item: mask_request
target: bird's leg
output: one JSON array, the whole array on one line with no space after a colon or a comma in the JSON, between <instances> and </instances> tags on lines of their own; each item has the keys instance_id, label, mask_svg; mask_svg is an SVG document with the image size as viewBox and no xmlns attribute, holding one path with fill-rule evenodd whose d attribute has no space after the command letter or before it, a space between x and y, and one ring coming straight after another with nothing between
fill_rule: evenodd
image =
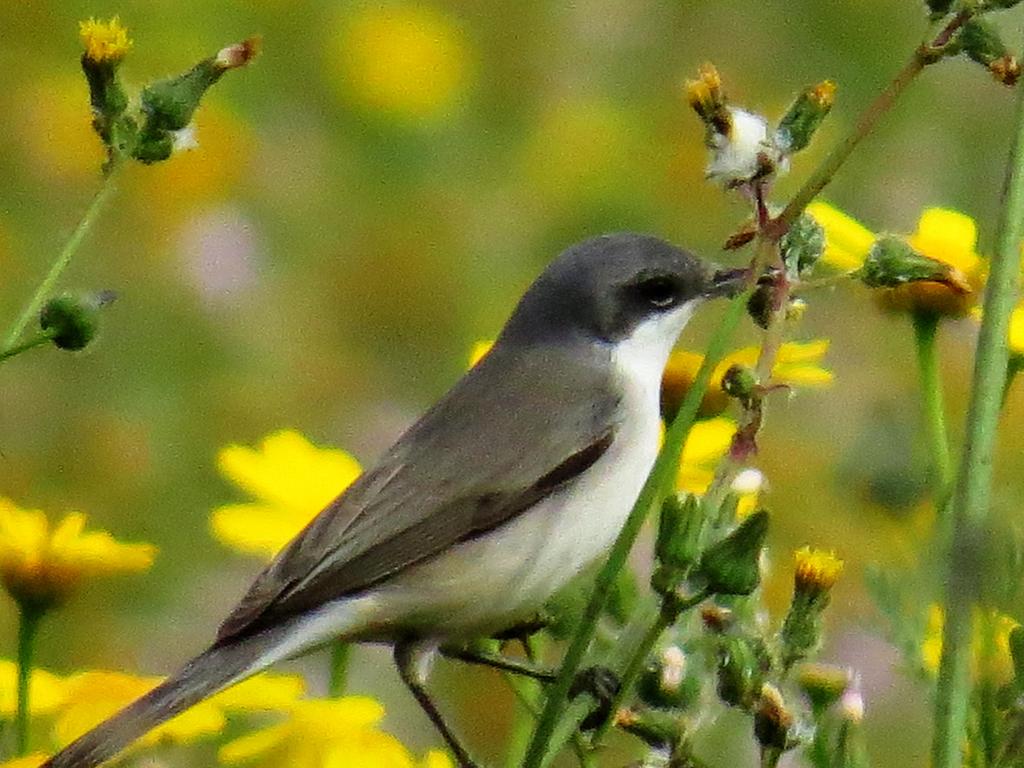
<instances>
[{"instance_id":1,"label":"bird's leg","mask_svg":"<svg viewBox=\"0 0 1024 768\"><path fill-rule=\"evenodd\" d=\"M557 676L555 671L537 666L528 662L524 662L509 658L502 655L467 647L441 647L441 654L448 658L470 664L486 666L503 671L524 676L544 682L553 682Z\"/></svg>"},{"instance_id":2,"label":"bird's leg","mask_svg":"<svg viewBox=\"0 0 1024 768\"><path fill-rule=\"evenodd\" d=\"M426 690L422 664L427 652L422 645L414 641L405 640L397 642L394 648L394 659L401 678L451 750L460 768L479 768L456 737Z\"/></svg>"}]
</instances>

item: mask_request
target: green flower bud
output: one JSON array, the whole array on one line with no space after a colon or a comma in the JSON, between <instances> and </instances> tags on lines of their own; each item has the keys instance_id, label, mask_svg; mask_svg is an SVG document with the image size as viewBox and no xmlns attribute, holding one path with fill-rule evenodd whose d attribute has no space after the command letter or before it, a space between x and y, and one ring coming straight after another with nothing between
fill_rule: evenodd
<instances>
[{"instance_id":1,"label":"green flower bud","mask_svg":"<svg viewBox=\"0 0 1024 768\"><path fill-rule=\"evenodd\" d=\"M720 698L727 705L749 710L758 699L764 682L765 673L768 667L763 648L756 648L753 642L747 638L738 636L723 636L720 640L717 653L717 691Z\"/></svg>"},{"instance_id":2,"label":"green flower bud","mask_svg":"<svg viewBox=\"0 0 1024 768\"><path fill-rule=\"evenodd\" d=\"M807 147L813 135L829 112L834 102L836 87L832 81L827 80L805 89L793 102L781 120L775 134L775 143L784 154L792 154Z\"/></svg>"},{"instance_id":3,"label":"green flower bud","mask_svg":"<svg viewBox=\"0 0 1024 768\"><path fill-rule=\"evenodd\" d=\"M1020 77L1021 71L1019 62L1008 50L995 27L989 21L976 17L965 23L958 36L958 42L963 52L970 58L988 69L997 80L1006 85L1014 85Z\"/></svg>"},{"instance_id":4,"label":"green flower bud","mask_svg":"<svg viewBox=\"0 0 1024 768\"><path fill-rule=\"evenodd\" d=\"M932 15L938 17L945 16L950 10L953 4L954 0L926 0L926 3Z\"/></svg>"},{"instance_id":5,"label":"green flower bud","mask_svg":"<svg viewBox=\"0 0 1024 768\"><path fill-rule=\"evenodd\" d=\"M747 301L747 310L748 314L756 325L763 329L767 329L769 325L774 311L777 293L774 281L769 278L761 278Z\"/></svg>"},{"instance_id":6,"label":"green flower bud","mask_svg":"<svg viewBox=\"0 0 1024 768\"><path fill-rule=\"evenodd\" d=\"M643 702L652 707L666 709L686 709L695 702L700 692L700 679L696 676L688 673L687 657L678 646L669 646L648 664L638 680L637 693Z\"/></svg>"},{"instance_id":7,"label":"green flower bud","mask_svg":"<svg viewBox=\"0 0 1024 768\"><path fill-rule=\"evenodd\" d=\"M749 367L739 364L734 364L726 371L721 380L721 388L727 394L743 403L749 402L757 390L759 384L755 371Z\"/></svg>"},{"instance_id":8,"label":"green flower bud","mask_svg":"<svg viewBox=\"0 0 1024 768\"><path fill-rule=\"evenodd\" d=\"M670 749L681 742L684 734L684 723L677 715L657 710L623 710L615 715L615 725L626 732L640 739L653 749Z\"/></svg>"},{"instance_id":9,"label":"green flower bud","mask_svg":"<svg viewBox=\"0 0 1024 768\"><path fill-rule=\"evenodd\" d=\"M112 292L102 292L98 294L73 294L67 293L49 300L44 306L40 314L40 326L43 332L50 337L56 347L66 350L80 350L86 347L94 338L98 330L100 308L114 300L115 296Z\"/></svg>"},{"instance_id":10,"label":"green flower bud","mask_svg":"<svg viewBox=\"0 0 1024 768\"><path fill-rule=\"evenodd\" d=\"M692 493L669 494L662 504L655 552L659 565L652 579L652 584L657 591L663 594L674 592L678 584L697 561L700 554L700 544L704 523L700 501Z\"/></svg>"},{"instance_id":11,"label":"green flower bud","mask_svg":"<svg viewBox=\"0 0 1024 768\"><path fill-rule=\"evenodd\" d=\"M761 746L765 749L784 751L793 745L790 735L794 724L794 718L787 708L780 691L774 686L766 683L761 690L761 694L754 717L754 726L755 736Z\"/></svg>"},{"instance_id":12,"label":"green flower bud","mask_svg":"<svg viewBox=\"0 0 1024 768\"><path fill-rule=\"evenodd\" d=\"M795 554L796 566L794 581L794 595L780 634L782 663L786 669L804 658L819 646L822 636L822 614L830 601L830 592L842 570L843 564L834 554L804 547Z\"/></svg>"},{"instance_id":13,"label":"green flower bud","mask_svg":"<svg viewBox=\"0 0 1024 768\"><path fill-rule=\"evenodd\" d=\"M952 266L915 252L905 240L894 236L882 236L874 243L859 272L860 281L869 288L893 288L912 282L924 281L941 283L959 294L968 293L971 289L965 277Z\"/></svg>"},{"instance_id":14,"label":"green flower bud","mask_svg":"<svg viewBox=\"0 0 1024 768\"><path fill-rule=\"evenodd\" d=\"M812 710L818 718L841 697L849 685L849 674L847 670L832 665L820 664L805 664L798 670L797 681L801 689L811 703Z\"/></svg>"},{"instance_id":15,"label":"green flower bud","mask_svg":"<svg viewBox=\"0 0 1024 768\"><path fill-rule=\"evenodd\" d=\"M780 241L780 247L787 274L793 277L801 276L811 271L823 254L825 246L825 235L823 227L809 214L803 212L797 219Z\"/></svg>"},{"instance_id":16,"label":"green flower bud","mask_svg":"<svg viewBox=\"0 0 1024 768\"><path fill-rule=\"evenodd\" d=\"M724 538L707 549L702 557L697 573L705 582L709 593L723 595L748 595L760 584L760 557L768 528L769 517L767 511L759 510L752 514Z\"/></svg>"}]
</instances>

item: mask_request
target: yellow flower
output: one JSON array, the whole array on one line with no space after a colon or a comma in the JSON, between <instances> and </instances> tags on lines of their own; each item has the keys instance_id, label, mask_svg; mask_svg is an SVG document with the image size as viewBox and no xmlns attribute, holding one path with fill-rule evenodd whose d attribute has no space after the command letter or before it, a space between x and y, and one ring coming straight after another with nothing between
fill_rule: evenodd
<instances>
[{"instance_id":1,"label":"yellow flower","mask_svg":"<svg viewBox=\"0 0 1024 768\"><path fill-rule=\"evenodd\" d=\"M490 350L495 342L488 340L486 341L479 341L475 342L471 349L468 359L468 367L474 367Z\"/></svg>"},{"instance_id":2,"label":"yellow flower","mask_svg":"<svg viewBox=\"0 0 1024 768\"><path fill-rule=\"evenodd\" d=\"M1024 355L1024 306L1018 306L1011 315L1008 337L1008 341L1011 352L1017 355Z\"/></svg>"},{"instance_id":3,"label":"yellow flower","mask_svg":"<svg viewBox=\"0 0 1024 768\"><path fill-rule=\"evenodd\" d=\"M162 677L141 677L118 672L88 671L70 676L66 681L66 700L54 723L54 738L61 747L65 746L159 684ZM184 712L150 732L136 743L142 747L160 743L189 743L221 731L226 721L223 711L210 701L205 701Z\"/></svg>"},{"instance_id":4,"label":"yellow flower","mask_svg":"<svg viewBox=\"0 0 1024 768\"><path fill-rule=\"evenodd\" d=\"M265 437L257 450L239 445L230 445L219 452L217 460L221 474L257 500L253 502L221 506L212 512L211 525L214 536L223 543L242 552L271 558L308 524L310 520L359 476L361 470L357 461L344 451L316 447L297 431L284 430Z\"/></svg>"},{"instance_id":5,"label":"yellow flower","mask_svg":"<svg viewBox=\"0 0 1024 768\"><path fill-rule=\"evenodd\" d=\"M699 495L704 493L712 481L715 468L728 449L736 429L736 423L725 416L697 422L693 426L683 449L676 484L677 490L685 490Z\"/></svg>"},{"instance_id":6,"label":"yellow flower","mask_svg":"<svg viewBox=\"0 0 1024 768\"><path fill-rule=\"evenodd\" d=\"M422 763L416 763L408 751L395 737L381 731L377 727L384 714L383 706L371 698L351 696L333 700L311 700L298 702L292 709L289 720L243 736L223 746L218 753L220 762L230 765L248 765L273 767L286 765L290 768L413 768L418 765L424 768L452 768L452 762L440 752L429 753Z\"/></svg>"},{"instance_id":7,"label":"yellow flower","mask_svg":"<svg viewBox=\"0 0 1024 768\"><path fill-rule=\"evenodd\" d=\"M976 301L985 277L985 261L976 253L977 231L974 219L962 213L944 208L928 208L920 216L916 231L906 239L908 243L918 253L951 266L965 279L962 283L969 284L972 290L955 290L948 285L936 282L922 281L882 290L879 294L881 303L887 308L899 311L925 312L957 317L966 314ZM823 260L838 269L853 270L861 266L876 236L858 222L827 203L815 202L806 209L825 230L826 244Z\"/></svg>"},{"instance_id":8,"label":"yellow flower","mask_svg":"<svg viewBox=\"0 0 1024 768\"><path fill-rule=\"evenodd\" d=\"M832 384L833 374L820 365L829 347L828 340L817 340L805 343L789 342L781 347L777 356L771 383L797 387L823 387ZM699 354L683 350L672 352L664 373L662 384L662 408L664 413L672 414L678 409L695 378L704 358ZM733 352L723 358L712 373L711 381L700 407L698 415L704 418L721 414L729 405L729 398L722 390L721 384L723 376L735 364L752 367L756 364L759 351L758 347L747 347Z\"/></svg>"},{"instance_id":9,"label":"yellow flower","mask_svg":"<svg viewBox=\"0 0 1024 768\"><path fill-rule=\"evenodd\" d=\"M46 671L37 668L32 670L30 680L30 706L32 715L51 713L65 701L65 684L60 678ZM17 711L17 665L12 661L0 658L0 720L10 718Z\"/></svg>"},{"instance_id":10,"label":"yellow flower","mask_svg":"<svg viewBox=\"0 0 1024 768\"><path fill-rule=\"evenodd\" d=\"M157 743L189 743L222 731L229 713L274 710L286 710L293 706L305 689L301 679L293 676L260 674L194 706L140 739L138 746L150 746ZM66 698L55 721L54 730L56 740L62 747L159 684L163 678L104 671L88 671L68 677L65 686Z\"/></svg>"},{"instance_id":11,"label":"yellow flower","mask_svg":"<svg viewBox=\"0 0 1024 768\"><path fill-rule=\"evenodd\" d=\"M796 590L808 594L818 594L829 591L836 582L843 569L843 561L835 556L833 552L812 549L806 546L795 552L795 582Z\"/></svg>"},{"instance_id":12,"label":"yellow flower","mask_svg":"<svg viewBox=\"0 0 1024 768\"><path fill-rule=\"evenodd\" d=\"M1009 634L1019 624L1015 620L996 611L975 608L973 614L973 632L971 645L972 659L972 674L976 677L980 674L986 679L1004 683L1011 677L1013 668L1009 647ZM925 671L933 675L937 674L940 665L945 614L941 606L933 603L928 609L925 633L920 647L921 659Z\"/></svg>"},{"instance_id":13,"label":"yellow flower","mask_svg":"<svg viewBox=\"0 0 1024 768\"><path fill-rule=\"evenodd\" d=\"M422 5L389 3L367 6L353 14L348 9L341 21L342 30L328 52L332 66L341 76L341 83L348 95L365 107L404 120L426 120L444 117L468 81L469 58L465 40L453 21L438 10Z\"/></svg>"},{"instance_id":14,"label":"yellow flower","mask_svg":"<svg viewBox=\"0 0 1024 768\"><path fill-rule=\"evenodd\" d=\"M85 57L96 63L109 62L115 64L120 62L132 47L133 43L128 37L126 28L122 26L118 17L116 16L106 22L99 22L93 18L79 23L79 31L80 39L85 50Z\"/></svg>"},{"instance_id":15,"label":"yellow flower","mask_svg":"<svg viewBox=\"0 0 1024 768\"><path fill-rule=\"evenodd\" d=\"M41 753L33 753L33 754L0 763L0 768L38 768L47 760L49 756Z\"/></svg>"},{"instance_id":16,"label":"yellow flower","mask_svg":"<svg viewBox=\"0 0 1024 768\"><path fill-rule=\"evenodd\" d=\"M20 603L44 609L58 605L69 597L83 580L101 575L145 571L152 563L157 549L150 544L127 544L119 542L104 531L84 532L85 516L78 512L71 512L52 530L43 511L20 509L7 499L0 498L0 579L10 594Z\"/></svg>"}]
</instances>

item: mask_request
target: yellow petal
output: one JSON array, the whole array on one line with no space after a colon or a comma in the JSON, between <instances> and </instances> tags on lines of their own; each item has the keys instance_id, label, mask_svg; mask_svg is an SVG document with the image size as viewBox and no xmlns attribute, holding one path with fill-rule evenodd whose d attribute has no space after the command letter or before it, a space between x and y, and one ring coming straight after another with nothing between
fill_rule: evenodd
<instances>
[{"instance_id":1,"label":"yellow petal","mask_svg":"<svg viewBox=\"0 0 1024 768\"><path fill-rule=\"evenodd\" d=\"M282 509L258 503L220 506L211 513L210 523L213 534L219 541L241 552L269 559L275 555L303 529L315 515L318 510L305 514L289 509Z\"/></svg>"},{"instance_id":2,"label":"yellow petal","mask_svg":"<svg viewBox=\"0 0 1024 768\"><path fill-rule=\"evenodd\" d=\"M941 208L929 208L924 211L919 220L917 230L908 240L911 247L928 257L941 261L958 269L965 275L969 277L976 275L980 267L980 260L975 251L977 236L976 224L972 218L960 212Z\"/></svg>"},{"instance_id":3,"label":"yellow petal","mask_svg":"<svg viewBox=\"0 0 1024 768\"><path fill-rule=\"evenodd\" d=\"M1013 353L1019 355L1024 355L1024 307L1019 306L1011 314L1008 339L1010 348Z\"/></svg>"},{"instance_id":4,"label":"yellow petal","mask_svg":"<svg viewBox=\"0 0 1024 768\"><path fill-rule=\"evenodd\" d=\"M471 349L468 361L468 367L474 367L490 350L494 343L491 339L486 341L476 341Z\"/></svg>"},{"instance_id":5,"label":"yellow petal","mask_svg":"<svg viewBox=\"0 0 1024 768\"><path fill-rule=\"evenodd\" d=\"M58 708L64 701L66 696L64 682L58 677L44 670L36 668L32 670L30 681L30 714L47 714ZM9 718L17 711L17 666L15 662L0 658L0 719Z\"/></svg>"},{"instance_id":6,"label":"yellow petal","mask_svg":"<svg viewBox=\"0 0 1024 768\"><path fill-rule=\"evenodd\" d=\"M822 227L825 232L826 243L823 259L827 264L841 270L852 270L860 267L867 255L875 239L875 235L856 220L834 207L824 202L814 202L808 206L807 211Z\"/></svg>"},{"instance_id":7,"label":"yellow petal","mask_svg":"<svg viewBox=\"0 0 1024 768\"><path fill-rule=\"evenodd\" d=\"M249 733L231 741L221 747L218 751L218 761L230 765L250 762L256 758L273 752L288 735L288 724L283 723Z\"/></svg>"},{"instance_id":8,"label":"yellow petal","mask_svg":"<svg viewBox=\"0 0 1024 768\"><path fill-rule=\"evenodd\" d=\"M429 750L420 763L420 768L454 768L454 764L451 758L444 752L437 750Z\"/></svg>"},{"instance_id":9,"label":"yellow petal","mask_svg":"<svg viewBox=\"0 0 1024 768\"><path fill-rule=\"evenodd\" d=\"M305 684L303 678L292 675L277 675L264 673L248 679L210 698L209 702L215 706L231 711L277 710L286 709L296 702L305 692Z\"/></svg>"},{"instance_id":10,"label":"yellow petal","mask_svg":"<svg viewBox=\"0 0 1024 768\"><path fill-rule=\"evenodd\" d=\"M717 417L694 424L683 450L682 461L683 465L699 465L714 464L725 454L728 449L737 426L734 421L725 417Z\"/></svg>"},{"instance_id":11,"label":"yellow petal","mask_svg":"<svg viewBox=\"0 0 1024 768\"><path fill-rule=\"evenodd\" d=\"M0 768L38 768L48 759L47 755L40 753L34 753L27 756L14 759L0 763Z\"/></svg>"}]
</instances>

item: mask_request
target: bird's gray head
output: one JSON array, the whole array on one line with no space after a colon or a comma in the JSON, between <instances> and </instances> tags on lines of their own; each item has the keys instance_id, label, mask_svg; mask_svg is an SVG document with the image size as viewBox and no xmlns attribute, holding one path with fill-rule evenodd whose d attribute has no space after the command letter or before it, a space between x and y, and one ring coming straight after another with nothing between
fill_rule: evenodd
<instances>
[{"instance_id":1,"label":"bird's gray head","mask_svg":"<svg viewBox=\"0 0 1024 768\"><path fill-rule=\"evenodd\" d=\"M506 339L522 342L581 339L616 343L631 337L641 327L662 327L674 339L697 304L715 290L707 269L697 257L653 236L629 233L597 236L568 248L540 275L521 300L503 334Z\"/></svg>"}]
</instances>

